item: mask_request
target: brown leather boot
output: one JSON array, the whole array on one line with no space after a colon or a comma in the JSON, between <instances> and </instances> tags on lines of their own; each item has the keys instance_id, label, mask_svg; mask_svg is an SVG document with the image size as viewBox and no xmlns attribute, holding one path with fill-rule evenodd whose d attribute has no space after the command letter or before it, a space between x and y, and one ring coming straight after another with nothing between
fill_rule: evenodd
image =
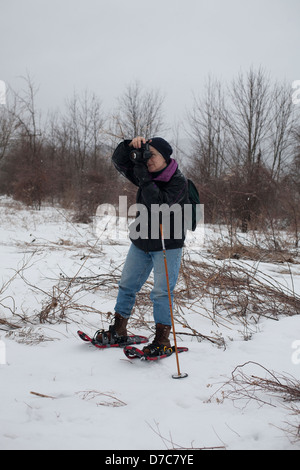
<instances>
[{"instance_id":1,"label":"brown leather boot","mask_svg":"<svg viewBox=\"0 0 300 470\"><path fill-rule=\"evenodd\" d=\"M162 352L164 352L169 349L171 349L171 344L169 338L170 333L171 329L171 326L158 323L157 325L156 323L156 332L155 337L152 343L148 345L143 348L143 352L147 355L149 355L153 356L158 355Z\"/></svg>"},{"instance_id":2,"label":"brown leather boot","mask_svg":"<svg viewBox=\"0 0 300 470\"><path fill-rule=\"evenodd\" d=\"M108 331L102 330L97 331L94 337L95 342L102 344L115 344L119 342L123 342L127 336L127 328L128 318L125 318L116 312L114 318L114 324L110 326Z\"/></svg>"},{"instance_id":3,"label":"brown leather boot","mask_svg":"<svg viewBox=\"0 0 300 470\"><path fill-rule=\"evenodd\" d=\"M113 327L116 333L120 336L127 336L127 328L128 318L125 318L118 313L116 311L114 319L114 323Z\"/></svg>"}]
</instances>

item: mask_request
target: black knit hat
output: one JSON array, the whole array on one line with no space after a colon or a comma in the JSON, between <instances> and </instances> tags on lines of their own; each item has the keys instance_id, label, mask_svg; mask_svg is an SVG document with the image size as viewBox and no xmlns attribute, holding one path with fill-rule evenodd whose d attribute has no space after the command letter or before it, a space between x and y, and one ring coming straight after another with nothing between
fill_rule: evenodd
<instances>
[{"instance_id":1,"label":"black knit hat","mask_svg":"<svg viewBox=\"0 0 300 470\"><path fill-rule=\"evenodd\" d=\"M169 163L171 154L173 153L173 149L172 148L168 142L162 138L158 137L154 137L154 138L148 140L149 145L153 147L163 156L167 163Z\"/></svg>"}]
</instances>

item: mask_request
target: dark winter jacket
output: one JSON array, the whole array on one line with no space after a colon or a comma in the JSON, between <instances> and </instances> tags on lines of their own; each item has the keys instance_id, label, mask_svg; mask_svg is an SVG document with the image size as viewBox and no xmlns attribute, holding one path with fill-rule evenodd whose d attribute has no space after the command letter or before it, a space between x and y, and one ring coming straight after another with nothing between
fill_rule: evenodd
<instances>
[{"instance_id":1,"label":"dark winter jacket","mask_svg":"<svg viewBox=\"0 0 300 470\"><path fill-rule=\"evenodd\" d=\"M159 229L157 234L157 217L159 217L159 222L164 222L161 213L158 215L158 208L165 204L172 210L169 210L170 230L165 231L165 227L163 227L165 243L165 249L171 249L180 248L184 245L185 235L183 225L184 216L183 212L184 204L189 204L188 193L188 187L187 180L178 168L178 164L174 159L170 159L168 166L158 174L152 174L152 181L138 189L136 199L137 204L141 204L147 209L148 215L148 232L147 237L133 237L133 231L130 227L130 237L134 245L146 252L162 250L162 244ZM125 141L120 143L114 152L112 158L114 164L117 170L136 186L140 185L134 173L134 164L130 159L130 152L132 149L129 145L130 141ZM178 218L174 215L172 207L180 210L182 224L178 233ZM136 224L132 224L136 230L138 221L141 214L138 205L139 210L136 217ZM175 217L177 225L174 225ZM153 232L150 231L153 227Z\"/></svg>"}]
</instances>

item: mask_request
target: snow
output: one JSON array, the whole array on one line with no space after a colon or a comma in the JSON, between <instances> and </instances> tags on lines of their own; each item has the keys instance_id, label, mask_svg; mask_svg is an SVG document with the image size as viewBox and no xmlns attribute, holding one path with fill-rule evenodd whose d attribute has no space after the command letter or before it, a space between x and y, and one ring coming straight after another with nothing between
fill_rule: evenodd
<instances>
[{"instance_id":1,"label":"snow","mask_svg":"<svg viewBox=\"0 0 300 470\"><path fill-rule=\"evenodd\" d=\"M223 387L237 366L248 363L247 373L262 376L264 371L258 364L269 370L299 378L300 366L296 349L300 342L299 316L283 317L278 321L265 318L259 321L249 341L245 341L239 327L217 326L204 317L192 318L201 332L222 334L226 343L225 349L205 341L199 342L187 336L178 337L178 345L189 347L189 352L179 355L180 370L188 374L187 378L175 380L171 377L177 370L175 356L153 363L127 360L121 349L99 350L81 341L76 333L79 328L90 334L107 325L98 312L113 311L115 292L80 290L73 295L77 303L93 308L67 310L66 315L67 322L38 323L35 318L49 300L49 294L63 276L87 276L114 271L118 276L130 243L124 234L119 240L113 240L110 231L95 229L95 224L83 225L73 223L70 212L54 207L44 207L39 211L29 209L3 196L0 200L1 225L0 230L0 318L21 325L26 317L26 325L19 330L3 331L6 327L0 324L0 339L5 346L5 360L0 361L0 450L33 449L163 450L175 448L194 449L202 448L291 450L299 448L299 442L294 441L287 430L287 423L296 424L296 420L280 396L264 395L265 404L256 400L233 400L222 395ZM291 285L291 273L275 264L265 263L259 267L287 286ZM300 265L293 265L293 289L300 295ZM197 253L206 252L210 239L215 233L212 228L207 228L204 245L199 244ZM149 335L149 331L142 330L133 332Z\"/></svg>"}]
</instances>

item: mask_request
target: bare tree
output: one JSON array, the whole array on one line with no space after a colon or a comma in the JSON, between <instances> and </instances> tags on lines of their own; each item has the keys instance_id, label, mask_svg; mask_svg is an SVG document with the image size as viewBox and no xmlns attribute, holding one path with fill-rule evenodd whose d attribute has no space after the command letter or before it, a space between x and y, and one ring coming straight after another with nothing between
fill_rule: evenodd
<instances>
[{"instance_id":1,"label":"bare tree","mask_svg":"<svg viewBox=\"0 0 300 470\"><path fill-rule=\"evenodd\" d=\"M257 71L251 68L246 74L240 73L227 88L226 96L219 82L210 79L206 87L203 98L195 99L193 111L189 114L194 151L197 156L198 166L202 176L206 180L213 177L217 178L224 172L236 167L250 174L257 169L257 165L263 163L272 169L272 175L277 178L280 174L282 163L291 156L292 133L294 126L293 107L289 88L285 85L273 83L265 72L260 67Z\"/></svg>"},{"instance_id":2,"label":"bare tree","mask_svg":"<svg viewBox=\"0 0 300 470\"><path fill-rule=\"evenodd\" d=\"M249 171L255 166L261 156L261 152L264 147L264 140L269 133L271 124L271 112L273 104L273 99L271 82L267 75L261 68L256 71L251 68L247 74L239 74L237 79L233 80L232 84L229 90L230 103L227 104L226 114L224 114L224 120L230 134L227 150L231 157L234 164L241 166L247 167Z\"/></svg>"},{"instance_id":3,"label":"bare tree","mask_svg":"<svg viewBox=\"0 0 300 470\"><path fill-rule=\"evenodd\" d=\"M67 107L65 115L62 118L62 124L59 133L65 149L72 157L73 164L80 179L84 171L89 167L97 168L97 158L99 154L99 150L101 145L101 136L103 135L104 115L102 108L102 104L95 94L90 94L86 91L81 97L76 92L71 99L67 101Z\"/></svg>"},{"instance_id":4,"label":"bare tree","mask_svg":"<svg viewBox=\"0 0 300 470\"><path fill-rule=\"evenodd\" d=\"M6 194L10 194L10 189L11 183L8 170L7 163L9 159L10 153L13 147L15 141L17 125L16 117L16 100L9 90L6 93L6 86L5 88L5 101L4 98L1 105L0 103L0 192Z\"/></svg>"},{"instance_id":5,"label":"bare tree","mask_svg":"<svg viewBox=\"0 0 300 470\"><path fill-rule=\"evenodd\" d=\"M16 113L16 100L14 96L11 100L6 101L5 105L0 105L0 161L5 158L10 148L14 138L16 131L17 126Z\"/></svg>"},{"instance_id":6,"label":"bare tree","mask_svg":"<svg viewBox=\"0 0 300 470\"><path fill-rule=\"evenodd\" d=\"M118 99L118 109L113 118L113 128L112 133L123 138L123 139L138 135L142 135L148 138L152 137L165 130L164 126L162 110L164 99L158 90L144 90L139 82L136 82L127 86L125 92Z\"/></svg>"},{"instance_id":7,"label":"bare tree","mask_svg":"<svg viewBox=\"0 0 300 470\"><path fill-rule=\"evenodd\" d=\"M290 94L290 87L285 84L282 85L278 84L274 88L274 96L272 114L272 118L269 142L270 161L272 172L272 176L277 182L282 175L283 165L288 166L294 153L295 133L296 118L295 107L292 102Z\"/></svg>"},{"instance_id":8,"label":"bare tree","mask_svg":"<svg viewBox=\"0 0 300 470\"><path fill-rule=\"evenodd\" d=\"M195 99L193 111L190 115L194 152L193 174L202 185L207 214L220 212L220 208L225 211L222 217L240 218L245 227L253 215L256 220L261 211L274 195L273 178L279 178L283 161L288 157L291 141L292 119L291 99L285 86L274 85L262 69L255 70L251 68L246 74L239 74L228 87L225 95L219 82L210 79L206 87L204 97Z\"/></svg>"},{"instance_id":9,"label":"bare tree","mask_svg":"<svg viewBox=\"0 0 300 470\"><path fill-rule=\"evenodd\" d=\"M214 180L222 174L226 162L225 155L226 130L223 120L224 97L222 87L220 82L210 77L206 85L203 98L199 97L194 97L194 104L192 112L188 115L191 131L193 154L193 172L196 172L196 177L200 182Z\"/></svg>"},{"instance_id":10,"label":"bare tree","mask_svg":"<svg viewBox=\"0 0 300 470\"><path fill-rule=\"evenodd\" d=\"M26 145L28 150L27 157L32 163L37 164L40 157L40 151L43 140L43 136L41 118L41 112L37 109L36 102L36 96L38 92L38 88L30 75L21 78L25 83L25 87L20 93L14 92L17 104L14 117L16 118L19 136Z\"/></svg>"},{"instance_id":11,"label":"bare tree","mask_svg":"<svg viewBox=\"0 0 300 470\"><path fill-rule=\"evenodd\" d=\"M66 101L66 108L64 114L54 117L52 129L52 136L54 136L56 158L60 154L66 181L61 181L61 187L65 192L65 187L69 193L68 198L72 200L76 207L78 212L78 219L83 221L89 219L89 214L98 200L101 185L105 176L103 169L104 162L103 161L104 152L103 148L105 116L100 99L93 93L88 93L86 90L83 94L74 93L70 99Z\"/></svg>"},{"instance_id":12,"label":"bare tree","mask_svg":"<svg viewBox=\"0 0 300 470\"><path fill-rule=\"evenodd\" d=\"M8 164L10 175L12 175L11 186L14 196L30 205L33 205L39 208L46 190L47 184L47 177L42 156L43 136L41 114L38 110L36 104L36 96L38 89L31 77L28 75L21 78L26 85L20 92L10 91L13 98L14 105L9 108L10 121L14 123L14 133L10 150L10 156Z\"/></svg>"}]
</instances>

